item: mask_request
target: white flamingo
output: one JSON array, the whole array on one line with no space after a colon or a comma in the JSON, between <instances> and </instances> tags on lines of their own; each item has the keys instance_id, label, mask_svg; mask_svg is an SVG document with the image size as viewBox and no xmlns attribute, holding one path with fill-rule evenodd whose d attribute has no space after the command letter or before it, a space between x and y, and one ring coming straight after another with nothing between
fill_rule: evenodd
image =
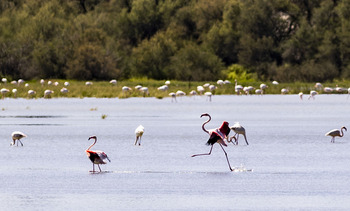
<instances>
[{"instance_id":1,"label":"white flamingo","mask_svg":"<svg viewBox=\"0 0 350 211\"><path fill-rule=\"evenodd\" d=\"M172 103L173 101L177 102L176 97L176 93L172 92L168 94L170 95L169 96L173 97L172 98Z\"/></svg>"},{"instance_id":2,"label":"white flamingo","mask_svg":"<svg viewBox=\"0 0 350 211\"><path fill-rule=\"evenodd\" d=\"M265 84L260 84L260 88L262 91L261 95L262 94L264 94L264 90L269 87Z\"/></svg>"},{"instance_id":3,"label":"white flamingo","mask_svg":"<svg viewBox=\"0 0 350 211\"><path fill-rule=\"evenodd\" d=\"M55 91L49 90L45 90L44 93L44 98L51 98L51 96L54 92Z\"/></svg>"},{"instance_id":4,"label":"white flamingo","mask_svg":"<svg viewBox=\"0 0 350 211\"><path fill-rule=\"evenodd\" d=\"M300 99L303 100L303 92L299 92L299 94L298 94Z\"/></svg>"},{"instance_id":5,"label":"white flamingo","mask_svg":"<svg viewBox=\"0 0 350 211\"><path fill-rule=\"evenodd\" d=\"M109 83L113 85L117 85L117 80L116 79L112 79Z\"/></svg>"},{"instance_id":6,"label":"white flamingo","mask_svg":"<svg viewBox=\"0 0 350 211\"><path fill-rule=\"evenodd\" d=\"M343 137L344 133L343 132L343 128L346 132L347 130L347 129L344 125L340 130L338 129L334 129L325 134L325 136L330 136L332 137L331 142L332 143L334 143L335 139L336 136L341 137Z\"/></svg>"},{"instance_id":7,"label":"white flamingo","mask_svg":"<svg viewBox=\"0 0 350 211\"><path fill-rule=\"evenodd\" d=\"M316 91L312 90L311 92L310 90L310 95L308 99L310 100L311 98L315 99L315 97L318 93Z\"/></svg>"},{"instance_id":8,"label":"white flamingo","mask_svg":"<svg viewBox=\"0 0 350 211\"><path fill-rule=\"evenodd\" d=\"M8 90L10 89L2 88L0 91L2 95L2 99L4 99L6 94L10 91Z\"/></svg>"},{"instance_id":9,"label":"white flamingo","mask_svg":"<svg viewBox=\"0 0 350 211\"><path fill-rule=\"evenodd\" d=\"M288 89L284 88L281 89L281 94L283 95L288 94Z\"/></svg>"},{"instance_id":10,"label":"white flamingo","mask_svg":"<svg viewBox=\"0 0 350 211\"><path fill-rule=\"evenodd\" d=\"M208 98L211 103L212 93L211 92L205 92L204 95L207 96L207 100L208 100Z\"/></svg>"},{"instance_id":11,"label":"white flamingo","mask_svg":"<svg viewBox=\"0 0 350 211\"><path fill-rule=\"evenodd\" d=\"M139 125L135 130L136 139L135 144L135 146L138 142L140 147L141 144L141 138L143 135L144 131L144 127L141 125Z\"/></svg>"},{"instance_id":12,"label":"white flamingo","mask_svg":"<svg viewBox=\"0 0 350 211\"><path fill-rule=\"evenodd\" d=\"M243 135L245 139L247 145L249 145L247 140L246 135L245 128L241 126L239 122L237 122L231 127L229 128L235 132L234 136L231 137L229 142L232 142L233 144L232 139L235 138L235 144L238 145L238 141L239 135ZM237 134L237 138L236 136Z\"/></svg>"}]
</instances>

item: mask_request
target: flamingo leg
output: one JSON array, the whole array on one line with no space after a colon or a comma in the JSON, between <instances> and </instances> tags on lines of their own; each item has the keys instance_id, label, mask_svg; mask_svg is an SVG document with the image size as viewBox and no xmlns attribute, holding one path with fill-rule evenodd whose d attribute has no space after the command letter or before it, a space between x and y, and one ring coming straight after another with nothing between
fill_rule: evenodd
<instances>
[{"instance_id":1,"label":"flamingo leg","mask_svg":"<svg viewBox=\"0 0 350 211\"><path fill-rule=\"evenodd\" d=\"M222 145L219 143L219 144L224 152L225 155L227 160L228 165L230 170L233 171L233 169L231 167L227 154Z\"/></svg>"},{"instance_id":2,"label":"flamingo leg","mask_svg":"<svg viewBox=\"0 0 350 211\"><path fill-rule=\"evenodd\" d=\"M21 144L22 147L23 145L23 144L18 138L18 140Z\"/></svg>"},{"instance_id":3,"label":"flamingo leg","mask_svg":"<svg viewBox=\"0 0 350 211\"><path fill-rule=\"evenodd\" d=\"M142 136L140 136L139 141L139 147L141 144L141 140Z\"/></svg>"},{"instance_id":4,"label":"flamingo leg","mask_svg":"<svg viewBox=\"0 0 350 211\"><path fill-rule=\"evenodd\" d=\"M210 150L209 153L201 154L197 154L190 156L192 157L206 155L210 155L212 151L213 147L213 145L212 145Z\"/></svg>"},{"instance_id":5,"label":"flamingo leg","mask_svg":"<svg viewBox=\"0 0 350 211\"><path fill-rule=\"evenodd\" d=\"M97 165L101 173L101 169L98 163Z\"/></svg>"},{"instance_id":6,"label":"flamingo leg","mask_svg":"<svg viewBox=\"0 0 350 211\"><path fill-rule=\"evenodd\" d=\"M239 135L237 132L234 136L238 135L237 136L237 137L235 141L236 143L236 145L238 145L238 141Z\"/></svg>"},{"instance_id":7,"label":"flamingo leg","mask_svg":"<svg viewBox=\"0 0 350 211\"><path fill-rule=\"evenodd\" d=\"M137 144L139 136L138 138L138 136L136 137L135 146Z\"/></svg>"},{"instance_id":8,"label":"flamingo leg","mask_svg":"<svg viewBox=\"0 0 350 211\"><path fill-rule=\"evenodd\" d=\"M91 172L95 172L94 167L95 164L93 162L93 171Z\"/></svg>"},{"instance_id":9,"label":"flamingo leg","mask_svg":"<svg viewBox=\"0 0 350 211\"><path fill-rule=\"evenodd\" d=\"M249 145L246 137L245 133L243 134L247 145Z\"/></svg>"}]
</instances>

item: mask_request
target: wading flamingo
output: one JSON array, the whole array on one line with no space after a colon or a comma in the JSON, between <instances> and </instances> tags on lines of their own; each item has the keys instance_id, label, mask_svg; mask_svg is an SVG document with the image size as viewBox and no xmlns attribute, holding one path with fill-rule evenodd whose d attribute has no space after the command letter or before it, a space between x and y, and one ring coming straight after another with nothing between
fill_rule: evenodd
<instances>
[{"instance_id":1,"label":"wading flamingo","mask_svg":"<svg viewBox=\"0 0 350 211\"><path fill-rule=\"evenodd\" d=\"M234 136L231 137L229 142L232 142L234 144L238 145L238 139L240 134L244 136L247 146L248 144L249 146L246 136L245 128L241 126L239 122L237 122L231 127L229 128L235 132ZM231 139L235 138L235 143L233 142L231 141L233 140ZM237 138L236 136L237 134Z\"/></svg>"},{"instance_id":2,"label":"wading flamingo","mask_svg":"<svg viewBox=\"0 0 350 211\"><path fill-rule=\"evenodd\" d=\"M19 140L25 137L26 137L28 136L23 133L19 131L14 131L11 136L12 136L13 143L12 141L11 145L15 145L16 143L16 139L17 141L17 145L18 147L18 142L22 143L21 144L22 147L23 145L23 143Z\"/></svg>"},{"instance_id":3,"label":"wading flamingo","mask_svg":"<svg viewBox=\"0 0 350 211\"><path fill-rule=\"evenodd\" d=\"M198 154L192 155L192 157L206 155L210 155L212 151L214 143L218 143L224 152L227 160L228 165L230 170L233 171L229 162L229 160L227 156L227 154L222 145L227 146L227 145L224 141L225 138L226 140L230 131L229 124L229 123L225 121L222 124L219 128L207 130L205 128L205 124L206 124L211 121L211 117L209 114L205 113L200 116L200 117L207 116L210 118L205 122L203 123L202 128L204 132L208 133L210 137L208 141L207 140L207 145L211 145L211 149L210 149L209 153L202 154Z\"/></svg>"},{"instance_id":4,"label":"wading flamingo","mask_svg":"<svg viewBox=\"0 0 350 211\"><path fill-rule=\"evenodd\" d=\"M89 146L89 147L86 151L86 153L88 157L91 161L93 164L93 171L91 172L95 172L94 165L96 164L101 172L100 164L106 164L108 159L109 162L111 162L106 153L102 151L94 151L90 150L92 146L94 146L95 145L97 141L97 137L96 136L92 136L87 140L93 139L95 140L93 144Z\"/></svg>"},{"instance_id":5,"label":"wading flamingo","mask_svg":"<svg viewBox=\"0 0 350 211\"><path fill-rule=\"evenodd\" d=\"M331 143L334 143L335 139L336 136L341 137L343 137L344 133L343 132L343 128L346 132L347 130L347 129L344 125L340 130L338 129L334 129L325 134L325 136L332 136Z\"/></svg>"},{"instance_id":6,"label":"wading flamingo","mask_svg":"<svg viewBox=\"0 0 350 211\"><path fill-rule=\"evenodd\" d=\"M141 138L144 132L144 127L141 125L139 125L135 130L136 138L135 145L136 145L138 141L140 147L141 143Z\"/></svg>"}]
</instances>

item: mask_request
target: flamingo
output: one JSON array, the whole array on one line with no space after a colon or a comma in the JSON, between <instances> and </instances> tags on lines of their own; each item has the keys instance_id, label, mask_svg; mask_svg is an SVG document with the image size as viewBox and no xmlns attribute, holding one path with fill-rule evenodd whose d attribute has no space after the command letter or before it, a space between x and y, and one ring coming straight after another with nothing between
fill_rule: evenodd
<instances>
[{"instance_id":1,"label":"flamingo","mask_svg":"<svg viewBox=\"0 0 350 211\"><path fill-rule=\"evenodd\" d=\"M204 95L207 96L207 101L208 99L211 103L212 93L213 92L205 92Z\"/></svg>"},{"instance_id":2,"label":"flamingo","mask_svg":"<svg viewBox=\"0 0 350 211\"><path fill-rule=\"evenodd\" d=\"M231 137L229 142L232 142L233 144L232 139L235 138L235 144L238 145L238 138L240 134L244 136L247 146L248 144L249 146L246 136L245 128L241 126L239 122L237 122L231 127L229 128L235 132L234 136ZM236 137L237 134L237 139Z\"/></svg>"},{"instance_id":3,"label":"flamingo","mask_svg":"<svg viewBox=\"0 0 350 211\"><path fill-rule=\"evenodd\" d=\"M235 78L235 91L237 94L238 95L242 94L240 92L243 90L243 86L241 85L237 85L237 81Z\"/></svg>"},{"instance_id":4,"label":"flamingo","mask_svg":"<svg viewBox=\"0 0 350 211\"><path fill-rule=\"evenodd\" d=\"M281 89L281 94L283 95L288 94L288 89L284 88Z\"/></svg>"},{"instance_id":5,"label":"flamingo","mask_svg":"<svg viewBox=\"0 0 350 211\"><path fill-rule=\"evenodd\" d=\"M55 92L51 90L45 90L44 93L44 98L51 98L51 94L52 94Z\"/></svg>"},{"instance_id":6,"label":"flamingo","mask_svg":"<svg viewBox=\"0 0 350 211\"><path fill-rule=\"evenodd\" d=\"M205 90L203 86L197 86L197 91L202 95Z\"/></svg>"},{"instance_id":7,"label":"flamingo","mask_svg":"<svg viewBox=\"0 0 350 211\"><path fill-rule=\"evenodd\" d=\"M117 84L117 80L116 79L112 79L109 83L113 85L116 85Z\"/></svg>"},{"instance_id":8,"label":"flamingo","mask_svg":"<svg viewBox=\"0 0 350 211\"><path fill-rule=\"evenodd\" d=\"M319 94L315 91L313 89L311 92L310 90L310 95L308 99L310 100L311 98L315 99L315 95Z\"/></svg>"},{"instance_id":9,"label":"flamingo","mask_svg":"<svg viewBox=\"0 0 350 211\"><path fill-rule=\"evenodd\" d=\"M33 90L29 90L28 93L28 97L34 97L32 96L36 94L37 93Z\"/></svg>"},{"instance_id":10,"label":"flamingo","mask_svg":"<svg viewBox=\"0 0 350 211\"><path fill-rule=\"evenodd\" d=\"M265 84L260 84L260 88L262 92L263 95L264 93L264 89L268 88L269 87Z\"/></svg>"},{"instance_id":11,"label":"flamingo","mask_svg":"<svg viewBox=\"0 0 350 211\"><path fill-rule=\"evenodd\" d=\"M276 81L272 81L273 86L274 85L278 85L280 83Z\"/></svg>"},{"instance_id":12,"label":"flamingo","mask_svg":"<svg viewBox=\"0 0 350 211\"><path fill-rule=\"evenodd\" d=\"M40 81L41 86L44 86L45 81L46 80L42 79Z\"/></svg>"},{"instance_id":13,"label":"flamingo","mask_svg":"<svg viewBox=\"0 0 350 211\"><path fill-rule=\"evenodd\" d=\"M331 143L334 143L335 139L336 136L341 137L343 137L344 133L343 132L343 128L346 132L347 130L347 129L344 125L340 130L336 129L334 129L325 134L325 136L332 136Z\"/></svg>"},{"instance_id":14,"label":"flamingo","mask_svg":"<svg viewBox=\"0 0 350 211\"><path fill-rule=\"evenodd\" d=\"M200 116L200 117L207 116L210 118L205 122L203 123L202 128L204 132L208 133L210 137L208 141L207 140L207 145L211 145L211 149L210 149L209 153L201 154L196 154L191 156L193 157L205 155L210 155L212 151L213 147L215 143L218 143L224 152L225 155L227 160L228 165L230 170L233 171L229 162L226 151L224 150L223 145L226 146L228 145L224 142L224 139L227 139L229 132L230 132L229 123L225 121L222 124L219 128L207 130L205 128L205 124L206 124L211 121L211 116L207 113L205 113Z\"/></svg>"},{"instance_id":15,"label":"flamingo","mask_svg":"<svg viewBox=\"0 0 350 211\"><path fill-rule=\"evenodd\" d=\"M6 78L2 78L2 82L6 84L7 83L7 79Z\"/></svg>"},{"instance_id":16,"label":"flamingo","mask_svg":"<svg viewBox=\"0 0 350 211\"><path fill-rule=\"evenodd\" d=\"M87 86L92 86L93 84L93 82L88 81L84 84Z\"/></svg>"},{"instance_id":17,"label":"flamingo","mask_svg":"<svg viewBox=\"0 0 350 211\"><path fill-rule=\"evenodd\" d=\"M303 100L303 92L299 92L299 95L298 93L300 100Z\"/></svg>"},{"instance_id":18,"label":"flamingo","mask_svg":"<svg viewBox=\"0 0 350 211\"><path fill-rule=\"evenodd\" d=\"M172 103L173 101L177 102L176 97L176 93L172 92L168 94L170 95L169 96L173 97L172 98Z\"/></svg>"},{"instance_id":19,"label":"flamingo","mask_svg":"<svg viewBox=\"0 0 350 211\"><path fill-rule=\"evenodd\" d=\"M17 98L17 89L12 89L12 93L14 94L14 98Z\"/></svg>"},{"instance_id":20,"label":"flamingo","mask_svg":"<svg viewBox=\"0 0 350 211\"><path fill-rule=\"evenodd\" d=\"M168 90L168 86L167 85L163 85L157 88L159 91L167 91Z\"/></svg>"},{"instance_id":21,"label":"flamingo","mask_svg":"<svg viewBox=\"0 0 350 211\"><path fill-rule=\"evenodd\" d=\"M70 84L67 80L65 83L64 81L64 86L69 86Z\"/></svg>"},{"instance_id":22,"label":"flamingo","mask_svg":"<svg viewBox=\"0 0 350 211\"><path fill-rule=\"evenodd\" d=\"M135 145L136 145L138 141L140 147L141 143L141 138L144 132L144 127L141 125L139 125L135 130L136 138Z\"/></svg>"},{"instance_id":23,"label":"flamingo","mask_svg":"<svg viewBox=\"0 0 350 211\"><path fill-rule=\"evenodd\" d=\"M166 82L165 80L165 85L170 85L171 83L168 79Z\"/></svg>"},{"instance_id":24,"label":"flamingo","mask_svg":"<svg viewBox=\"0 0 350 211\"><path fill-rule=\"evenodd\" d=\"M323 86L320 82L317 82L314 87L319 90L321 90Z\"/></svg>"},{"instance_id":25,"label":"flamingo","mask_svg":"<svg viewBox=\"0 0 350 211\"><path fill-rule=\"evenodd\" d=\"M96 164L101 172L100 164L106 164L108 159L109 162L111 162L106 153L102 151L94 151L90 150L92 146L94 146L95 145L97 141L97 137L96 136L92 136L87 140L93 139L95 140L93 144L89 146L90 147L86 149L86 153L88 157L91 161L93 164L93 171L91 172L95 172L94 165Z\"/></svg>"},{"instance_id":26,"label":"flamingo","mask_svg":"<svg viewBox=\"0 0 350 211\"><path fill-rule=\"evenodd\" d=\"M17 141L17 145L18 147L18 142L20 142L23 147L23 143L19 140L25 137L27 137L27 135L19 131L15 131L11 134L13 142L12 141L11 145L15 145L16 143L16 139Z\"/></svg>"},{"instance_id":27,"label":"flamingo","mask_svg":"<svg viewBox=\"0 0 350 211\"><path fill-rule=\"evenodd\" d=\"M2 88L0 91L2 95L2 99L4 99L6 94L7 92L8 94L9 90L10 89Z\"/></svg>"},{"instance_id":28,"label":"flamingo","mask_svg":"<svg viewBox=\"0 0 350 211\"><path fill-rule=\"evenodd\" d=\"M64 94L65 94L69 92L69 90L65 87L64 87L59 91Z\"/></svg>"}]
</instances>

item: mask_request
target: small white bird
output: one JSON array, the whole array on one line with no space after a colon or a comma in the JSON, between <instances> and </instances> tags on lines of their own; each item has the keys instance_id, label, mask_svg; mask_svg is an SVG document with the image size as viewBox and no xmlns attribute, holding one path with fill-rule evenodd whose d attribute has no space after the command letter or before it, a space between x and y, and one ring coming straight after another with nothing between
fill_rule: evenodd
<instances>
[{"instance_id":1,"label":"small white bird","mask_svg":"<svg viewBox=\"0 0 350 211\"><path fill-rule=\"evenodd\" d=\"M20 142L23 147L23 143L19 140L25 137L27 137L27 135L19 131L14 131L11 136L12 136L13 143L12 141L11 146L16 144L16 139L17 141L17 145L18 147L18 142Z\"/></svg>"},{"instance_id":2,"label":"small white bird","mask_svg":"<svg viewBox=\"0 0 350 211\"><path fill-rule=\"evenodd\" d=\"M65 83L64 81L64 86L69 86L70 84L67 80Z\"/></svg>"},{"instance_id":3,"label":"small white bird","mask_svg":"<svg viewBox=\"0 0 350 211\"><path fill-rule=\"evenodd\" d=\"M347 130L347 129L344 125L340 130L338 129L334 129L325 134L325 136L330 136L332 137L331 142L332 143L334 143L335 139L336 136L341 137L343 137L344 133L343 132L343 128L346 132Z\"/></svg>"},{"instance_id":4,"label":"small white bird","mask_svg":"<svg viewBox=\"0 0 350 211\"><path fill-rule=\"evenodd\" d=\"M272 81L273 86L274 85L278 85L279 83L276 81Z\"/></svg>"},{"instance_id":5,"label":"small white bird","mask_svg":"<svg viewBox=\"0 0 350 211\"><path fill-rule=\"evenodd\" d=\"M138 141L140 147L141 143L141 138L144 132L144 127L141 125L139 125L135 130L136 138L135 145L136 145Z\"/></svg>"},{"instance_id":6,"label":"small white bird","mask_svg":"<svg viewBox=\"0 0 350 211\"><path fill-rule=\"evenodd\" d=\"M41 86L44 86L45 81L46 80L42 79L40 81Z\"/></svg>"},{"instance_id":7,"label":"small white bird","mask_svg":"<svg viewBox=\"0 0 350 211\"><path fill-rule=\"evenodd\" d=\"M92 86L93 84L93 82L88 81L84 84L87 86Z\"/></svg>"},{"instance_id":8,"label":"small white bird","mask_svg":"<svg viewBox=\"0 0 350 211\"><path fill-rule=\"evenodd\" d=\"M229 128L235 132L234 136L231 137L229 142L232 142L233 144L232 139L235 138L235 144L238 145L238 139L240 134L244 136L247 146L248 144L249 146L246 136L245 128L241 126L239 122L237 122L231 127ZM237 135L237 138L234 137Z\"/></svg>"},{"instance_id":9,"label":"small white bird","mask_svg":"<svg viewBox=\"0 0 350 211\"><path fill-rule=\"evenodd\" d=\"M166 82L165 80L165 85L170 85L171 83L168 79Z\"/></svg>"},{"instance_id":10,"label":"small white bird","mask_svg":"<svg viewBox=\"0 0 350 211\"><path fill-rule=\"evenodd\" d=\"M2 82L6 84L7 83L7 79L6 78L2 78Z\"/></svg>"}]
</instances>

